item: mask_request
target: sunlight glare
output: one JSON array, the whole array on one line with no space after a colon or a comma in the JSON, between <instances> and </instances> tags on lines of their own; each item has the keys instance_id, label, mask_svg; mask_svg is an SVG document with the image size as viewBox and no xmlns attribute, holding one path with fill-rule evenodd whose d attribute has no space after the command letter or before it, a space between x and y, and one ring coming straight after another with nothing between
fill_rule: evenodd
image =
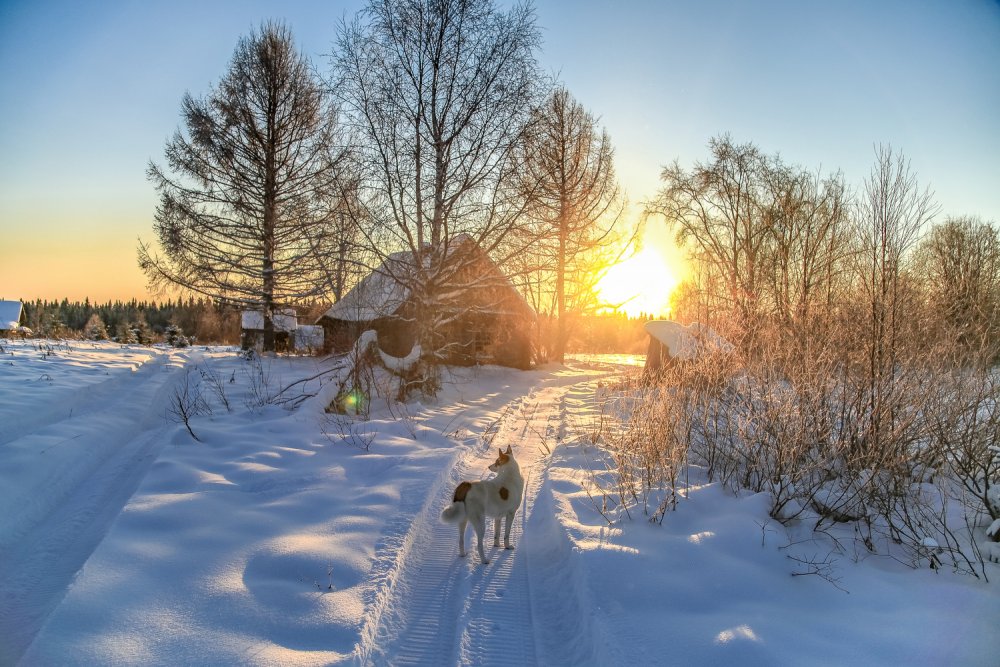
<instances>
[{"instance_id":1,"label":"sunlight glare","mask_svg":"<svg viewBox=\"0 0 1000 667\"><path fill-rule=\"evenodd\" d=\"M661 253L648 245L633 256L610 268L607 273L599 282L597 286L598 295L608 309L623 312L633 317L643 313L653 316L662 316L668 314L670 296L679 281L674 272Z\"/></svg>"}]
</instances>

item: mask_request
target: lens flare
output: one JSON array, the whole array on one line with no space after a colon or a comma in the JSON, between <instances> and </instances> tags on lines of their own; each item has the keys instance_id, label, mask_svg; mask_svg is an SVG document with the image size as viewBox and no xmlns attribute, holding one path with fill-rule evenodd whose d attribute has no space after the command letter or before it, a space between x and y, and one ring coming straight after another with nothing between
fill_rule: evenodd
<instances>
[{"instance_id":1,"label":"lens flare","mask_svg":"<svg viewBox=\"0 0 1000 667\"><path fill-rule=\"evenodd\" d=\"M364 410L367 400L366 396L360 389L355 389L342 395L340 402L342 412L346 414L358 414Z\"/></svg>"}]
</instances>

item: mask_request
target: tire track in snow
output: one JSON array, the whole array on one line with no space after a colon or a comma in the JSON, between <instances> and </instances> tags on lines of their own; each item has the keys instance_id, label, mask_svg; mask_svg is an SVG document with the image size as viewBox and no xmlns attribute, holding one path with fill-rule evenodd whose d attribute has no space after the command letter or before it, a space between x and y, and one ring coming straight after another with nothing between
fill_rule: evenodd
<instances>
[{"instance_id":1,"label":"tire track in snow","mask_svg":"<svg viewBox=\"0 0 1000 667\"><path fill-rule=\"evenodd\" d=\"M71 446L85 452L53 477L40 479L21 504L17 520L8 522L0 539L4 563L0 575L0 664L14 664L26 650L79 571L101 540L152 464L164 442L162 429L152 429L161 422L179 369L168 366L174 355L165 354L144 365L126 386L133 390L116 395L113 401L93 410L52 424L22 436L22 440L73 430ZM38 454L47 454L55 445ZM18 446L16 439L7 446Z\"/></svg>"},{"instance_id":2,"label":"tire track in snow","mask_svg":"<svg viewBox=\"0 0 1000 667\"><path fill-rule=\"evenodd\" d=\"M386 587L370 616L357 654L361 665L524 665L545 664L539 657L540 639L535 636L536 626L548 629L553 619L535 617L535 608L557 616L555 623L574 631L589 624L566 617L589 614L571 597L575 591L546 585L544 605L532 600L533 558L553 555L543 546L561 540L566 548L558 552L560 562L546 564L545 570L571 567L568 545L555 516L542 518L547 531L537 538L525 535L524 527L535 523L532 519L534 505L544 481L548 449L564 436L576 404L580 404L591 376L568 387L548 387L507 405L494 439L486 438L434 486L404 539ZM455 486L460 480L485 478L497 447L503 448L511 443L526 481L525 496L511 531L512 551L492 547L492 522L488 523L485 542L490 564L481 566L473 548L465 558L458 558L456 528L439 520L440 511L448 504ZM592 636L573 635L567 639L578 646L577 655L593 655ZM467 546L474 545L475 533L469 528ZM552 501L543 503L545 512L554 512Z\"/></svg>"},{"instance_id":3,"label":"tire track in snow","mask_svg":"<svg viewBox=\"0 0 1000 667\"><path fill-rule=\"evenodd\" d=\"M609 650L616 642L608 637L602 623L595 619L602 611L592 605L585 574L574 560L574 547L560 523L555 493L548 480L549 469L547 465L542 473L533 511L527 525L529 538L525 543L525 555L529 565L528 572L533 592L532 607L535 617L545 620L545 631L539 635L537 648L540 664L591 665L628 664ZM592 382L575 386L562 397L559 416L550 427L561 441L569 432L582 430L587 425L573 422L580 415L593 415L596 383Z\"/></svg>"},{"instance_id":4,"label":"tire track in snow","mask_svg":"<svg viewBox=\"0 0 1000 667\"><path fill-rule=\"evenodd\" d=\"M414 521L403 545L396 575L388 593L385 610L372 637L373 646L362 656L364 664L393 665L445 665L454 663L454 642L448 635L450 627L441 623L444 619L457 617L460 612L459 604L463 594L461 572L466 569L467 560L456 558L455 548L449 549L442 548L442 528L450 528L444 524L436 525L440 508L437 503L428 503ZM466 466L460 463L438 488L454 485ZM448 534L454 538L454 530L446 530Z\"/></svg>"}]
</instances>

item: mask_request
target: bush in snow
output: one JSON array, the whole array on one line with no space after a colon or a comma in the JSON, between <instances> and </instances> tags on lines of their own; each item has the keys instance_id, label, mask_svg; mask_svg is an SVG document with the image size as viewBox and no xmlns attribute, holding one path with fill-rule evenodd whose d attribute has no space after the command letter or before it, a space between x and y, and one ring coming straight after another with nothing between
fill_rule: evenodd
<instances>
[{"instance_id":1,"label":"bush in snow","mask_svg":"<svg viewBox=\"0 0 1000 667\"><path fill-rule=\"evenodd\" d=\"M148 345L154 343L153 334L147 323L143 319L135 322L125 323L118 325L114 339L121 344L133 344Z\"/></svg>"},{"instance_id":2,"label":"bush in snow","mask_svg":"<svg viewBox=\"0 0 1000 667\"><path fill-rule=\"evenodd\" d=\"M169 324L165 330L164 335L166 343L176 348L183 348L189 346L189 341L187 337L183 335L181 328L175 324Z\"/></svg>"},{"instance_id":3,"label":"bush in snow","mask_svg":"<svg viewBox=\"0 0 1000 667\"><path fill-rule=\"evenodd\" d=\"M697 432L704 432L703 419L713 419L713 407L719 399L733 365L726 354L710 354L689 363L669 365L659 372L657 384L642 383L626 387L619 399L608 402L600 420L585 438L602 448L609 454L608 473L603 479L592 480L599 491L599 510L610 521L610 511L617 508L629 515L629 505L640 505L650 520L662 522L667 511L675 508L683 492L691 446ZM706 453L728 469L729 464L722 464L723 447L719 446Z\"/></svg>"},{"instance_id":4,"label":"bush in snow","mask_svg":"<svg viewBox=\"0 0 1000 667\"><path fill-rule=\"evenodd\" d=\"M609 474L602 480L600 510L606 511L609 497L615 504L641 506L657 520L675 502L689 463L702 467L709 478L736 492L770 493L772 517L786 524L804 524L821 535L840 534L840 540L857 540L856 551L889 555L917 566L950 566L957 571L984 575L989 551L981 552L974 540L1000 508L1000 375L986 368L959 368L944 354L912 358L898 368L873 404L869 374L853 372L850 359L833 345L805 354L789 354L758 334L755 355L740 351L728 357L669 364L652 386L629 387L609 410L610 423L602 424L595 439L608 454ZM888 410L890 415L872 416L873 409Z\"/></svg>"},{"instance_id":5,"label":"bush in snow","mask_svg":"<svg viewBox=\"0 0 1000 667\"><path fill-rule=\"evenodd\" d=\"M246 362L243 367L243 372L247 380L247 392L244 398L244 402L248 409L253 412L260 411L264 406L272 403L276 395L271 374L270 358L265 365L259 355L255 354L245 355Z\"/></svg>"},{"instance_id":6,"label":"bush in snow","mask_svg":"<svg viewBox=\"0 0 1000 667\"><path fill-rule=\"evenodd\" d=\"M170 416L175 422L183 424L193 439L201 443L201 440L192 429L191 420L196 416L212 414L211 405L204 398L200 381L193 373L193 369L187 368L184 372L181 380L175 388L168 412Z\"/></svg>"},{"instance_id":7,"label":"bush in snow","mask_svg":"<svg viewBox=\"0 0 1000 667\"><path fill-rule=\"evenodd\" d=\"M1000 519L1000 376L991 368L957 370L939 375L937 398L929 408L927 417L930 423L930 444L928 451L934 465L946 468L949 474L961 485L963 503L972 514L984 512L993 520Z\"/></svg>"},{"instance_id":8,"label":"bush in snow","mask_svg":"<svg viewBox=\"0 0 1000 667\"><path fill-rule=\"evenodd\" d=\"M207 365L198 368L202 381L206 383L219 401L225 408L227 412L233 412L227 395L225 383L221 375L215 369ZM235 370L233 376L230 380L230 384L235 382Z\"/></svg>"},{"instance_id":9,"label":"bush in snow","mask_svg":"<svg viewBox=\"0 0 1000 667\"><path fill-rule=\"evenodd\" d=\"M118 343L125 345L130 344L137 344L139 341L135 330L129 325L124 323L117 326L114 339Z\"/></svg>"},{"instance_id":10,"label":"bush in snow","mask_svg":"<svg viewBox=\"0 0 1000 667\"><path fill-rule=\"evenodd\" d=\"M373 329L362 333L351 350L344 358L342 366L335 381L337 389L333 399L326 408L326 412L368 417L370 401L376 396L403 402L413 391L437 391L440 387L436 372L430 372L420 346L416 344L406 357L394 357L385 353L379 348L377 334Z\"/></svg>"}]
</instances>

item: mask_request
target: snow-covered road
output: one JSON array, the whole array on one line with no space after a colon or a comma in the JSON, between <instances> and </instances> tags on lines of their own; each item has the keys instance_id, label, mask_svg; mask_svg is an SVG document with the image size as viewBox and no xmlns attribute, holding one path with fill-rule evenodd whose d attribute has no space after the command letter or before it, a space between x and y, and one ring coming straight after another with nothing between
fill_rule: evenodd
<instances>
[{"instance_id":1,"label":"snow-covered road","mask_svg":"<svg viewBox=\"0 0 1000 667\"><path fill-rule=\"evenodd\" d=\"M564 663L567 645L575 647L569 652L593 658L592 636L577 633L587 623L575 589L553 584L552 569L571 579L572 560L566 557L569 548L553 513L550 490L536 512L536 500L545 480L549 453L573 419L573 407L593 394L592 379L570 385L545 387L510 403L487 434L428 495L428 501L411 525L390 577L391 584L380 604L371 610L358 657L363 665L530 665ZM460 480L485 478L498 448L504 449L511 444L526 481L524 500L512 530L513 551L492 547L492 521L487 522L487 565L480 564L472 549L465 558L458 558L456 526L442 523L438 517ZM470 527L466 544L474 544L474 534ZM557 562L537 563L532 560L557 558Z\"/></svg>"},{"instance_id":2,"label":"snow-covered road","mask_svg":"<svg viewBox=\"0 0 1000 667\"><path fill-rule=\"evenodd\" d=\"M117 374L51 401L43 408L6 420L3 443L4 465L0 477L4 490L0 498L0 551L3 555L0 571L0 664L13 664L34 638L46 616L61 601L68 585L98 544L151 465L163 443L160 430L176 376L185 361L176 352L150 350L148 360L130 372Z\"/></svg>"}]
</instances>

